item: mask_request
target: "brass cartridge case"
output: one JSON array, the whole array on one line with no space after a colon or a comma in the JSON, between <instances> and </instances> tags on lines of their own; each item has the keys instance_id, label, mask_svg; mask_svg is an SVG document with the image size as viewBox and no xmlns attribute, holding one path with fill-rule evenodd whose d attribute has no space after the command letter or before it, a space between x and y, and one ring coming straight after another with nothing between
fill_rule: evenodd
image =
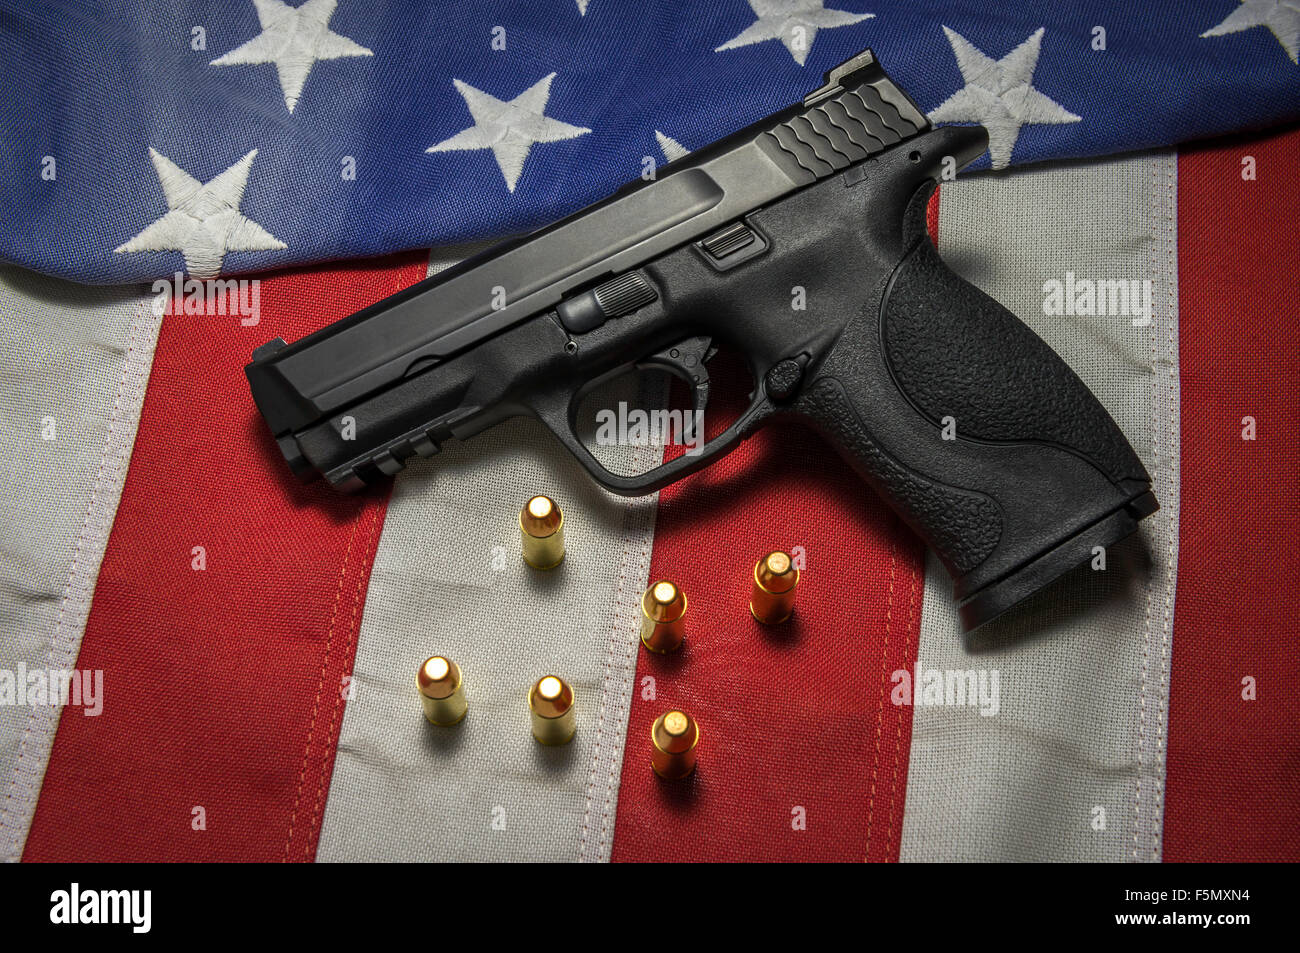
<instances>
[{"instance_id":1,"label":"brass cartridge case","mask_svg":"<svg viewBox=\"0 0 1300 953\"><path fill-rule=\"evenodd\" d=\"M446 726L457 724L464 718L467 710L462 674L456 663L442 656L435 656L426 660L417 671L417 686L425 716L431 723Z\"/></svg>"},{"instance_id":2,"label":"brass cartridge case","mask_svg":"<svg viewBox=\"0 0 1300 953\"><path fill-rule=\"evenodd\" d=\"M699 725L690 715L679 710L671 710L658 717L652 725L651 734L651 765L656 774L668 780L684 778L693 772L696 766L700 733Z\"/></svg>"},{"instance_id":3,"label":"brass cartridge case","mask_svg":"<svg viewBox=\"0 0 1300 953\"><path fill-rule=\"evenodd\" d=\"M786 621L793 611L796 591L801 572L794 565L790 555L777 551L767 555L756 564L753 575L753 589L750 604L751 612L756 620L764 624L774 625Z\"/></svg>"},{"instance_id":4,"label":"brass cartridge case","mask_svg":"<svg viewBox=\"0 0 1300 953\"><path fill-rule=\"evenodd\" d=\"M549 746L563 745L571 740L576 730L575 696L570 685L558 676L548 675L539 679L530 689L528 699L532 734L539 743Z\"/></svg>"},{"instance_id":5,"label":"brass cartridge case","mask_svg":"<svg viewBox=\"0 0 1300 953\"><path fill-rule=\"evenodd\" d=\"M545 570L558 566L565 557L564 535L563 531L564 517L559 505L543 494L530 499L521 510L519 519L523 557L526 563L534 568Z\"/></svg>"},{"instance_id":6,"label":"brass cartridge case","mask_svg":"<svg viewBox=\"0 0 1300 953\"><path fill-rule=\"evenodd\" d=\"M687 607L686 595L674 584L667 581L660 581L649 587L643 594L641 601L642 620L641 641L648 650L661 654L678 651L685 636L685 618Z\"/></svg>"}]
</instances>

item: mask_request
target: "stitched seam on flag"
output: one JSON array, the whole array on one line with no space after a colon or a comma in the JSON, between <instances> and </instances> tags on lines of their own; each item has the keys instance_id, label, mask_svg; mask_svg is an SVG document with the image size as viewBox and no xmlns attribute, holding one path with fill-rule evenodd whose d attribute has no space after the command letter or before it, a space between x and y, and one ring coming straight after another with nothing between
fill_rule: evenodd
<instances>
[{"instance_id":1,"label":"stitched seam on flag","mask_svg":"<svg viewBox=\"0 0 1300 953\"><path fill-rule=\"evenodd\" d=\"M605 731L609 713L610 685L614 657L618 647L626 641L622 633L622 616L627 599L627 585L633 548L632 543L635 530L636 503L624 503L624 515L622 529L622 553L618 582L615 590L611 627L602 679L602 690L596 738L593 748L587 786L584 814L577 850L579 860L593 859L588 856L592 808L605 737ZM611 759L604 800L601 810L601 830L596 846L597 860L603 853L620 759ZM639 446L633 449L632 466L635 472L642 472L644 448ZM629 681L623 678L618 701L621 711L630 691ZM642 558L648 556L647 544L642 543Z\"/></svg>"},{"instance_id":2,"label":"stitched seam on flag","mask_svg":"<svg viewBox=\"0 0 1300 953\"><path fill-rule=\"evenodd\" d=\"M625 600L631 550L627 544L629 540L631 506L625 510L624 522L623 547L619 577L615 592L615 606L602 679L602 692L597 729L586 793L586 803L578 848L579 859L585 857L590 830L591 812L608 714L610 679L614 654L619 641L621 608ZM602 817L601 841L604 835L604 810L608 808L609 792L607 788ZM634 460L638 454L634 451Z\"/></svg>"},{"instance_id":3,"label":"stitched seam on flag","mask_svg":"<svg viewBox=\"0 0 1300 953\"><path fill-rule=\"evenodd\" d=\"M629 549L624 545L618 581L615 591L615 604L612 633L607 643L607 650L602 677L602 692L598 718L596 739L594 744L586 792L586 802L578 846L579 860L585 856L590 827L591 811L606 721L609 679L615 647L619 632L618 620L619 610L623 601L628 569ZM624 539L626 544L627 515L625 510Z\"/></svg>"},{"instance_id":4,"label":"stitched seam on flag","mask_svg":"<svg viewBox=\"0 0 1300 953\"><path fill-rule=\"evenodd\" d=\"M612 852L612 840L622 767L624 762L623 748L617 748L609 757L609 769L600 836L597 846L597 860L608 862ZM630 618L627 624L633 633L633 639L621 639L624 650L622 688L619 698L621 737L625 747L631 704L631 694L634 687L639 639L635 635L638 609L628 606ZM639 516L644 514L644 520L632 530L643 539L635 569L637 581L648 582L648 578L659 495L655 493L645 504L632 504L632 511ZM632 604L639 608L639 599Z\"/></svg>"},{"instance_id":5,"label":"stitched seam on flag","mask_svg":"<svg viewBox=\"0 0 1300 953\"><path fill-rule=\"evenodd\" d=\"M1174 471L1180 464L1177 412L1180 403L1176 394L1178 366L1177 322L1176 155L1155 160L1157 178L1162 164L1164 169L1163 235L1167 265L1165 321L1166 333L1166 358L1169 363L1168 385L1162 387L1166 404L1169 442L1166 447L1165 511L1168 525L1165 577L1165 595L1161 634L1160 681L1159 705L1156 714L1156 757L1154 791L1154 808L1151 831L1151 860L1159 861L1162 853L1164 802L1164 771L1167 741L1165 732L1169 697L1169 663L1172 637L1179 520L1178 507L1171 504L1181 476ZM1158 199L1162 193L1159 187L1153 193ZM1161 384L1156 366L1157 384Z\"/></svg>"},{"instance_id":6,"label":"stitched seam on flag","mask_svg":"<svg viewBox=\"0 0 1300 953\"><path fill-rule=\"evenodd\" d=\"M892 788L886 835L886 848L891 850L894 842L894 822L899 800L900 767L903 759L901 740L904 713L899 710L896 714L896 731ZM916 618L916 600L918 573L913 571L909 583L908 622ZM907 656L905 643L900 649L900 661L905 662ZM886 861L893 859L887 855ZM881 701L882 710L885 702Z\"/></svg>"},{"instance_id":7,"label":"stitched seam on flag","mask_svg":"<svg viewBox=\"0 0 1300 953\"><path fill-rule=\"evenodd\" d=\"M635 571L638 589L648 576L659 493L643 501L625 501L622 529L622 554L619 578L615 593L611 633L604 677L597 739L593 752L583 821L578 846L578 860L583 861L608 861L612 850L612 836L631 704L630 698L635 678L639 639L626 636L625 631L635 632L639 601L629 601L627 594L630 558L636 553ZM608 762L599 836L593 846L590 839L592 806L602 758ZM621 731L605 735L611 696L609 682L613 673L613 661L619 648L622 653L615 718ZM643 471L647 463L662 463L663 447L634 447L632 459L633 470ZM650 399L648 381L642 381L642 401ZM642 541L638 548L631 545L638 536ZM622 621L624 612L630 613L627 622Z\"/></svg>"},{"instance_id":8,"label":"stitched seam on flag","mask_svg":"<svg viewBox=\"0 0 1300 953\"><path fill-rule=\"evenodd\" d=\"M1140 670L1140 690L1139 694L1140 712L1138 744L1137 776L1134 798L1134 818L1132 860L1138 861L1139 843L1142 828L1141 819L1141 810L1143 795L1143 781L1142 774L1146 760L1145 747L1147 713L1148 677L1151 637L1152 609L1151 587L1148 583L1146 605L1146 621L1142 664Z\"/></svg>"},{"instance_id":9,"label":"stitched seam on flag","mask_svg":"<svg viewBox=\"0 0 1300 953\"><path fill-rule=\"evenodd\" d=\"M599 859L609 861L612 851L612 839L620 777L623 760L621 756L611 758L602 822L601 835L598 845ZM647 579L648 575L657 510L658 495L656 492L648 505L642 534L644 541L641 547L636 570L638 579ZM625 659L624 668L627 676L623 680L623 691L620 697L624 745L625 744L631 705L631 694L634 689L637 653L640 638L634 638L630 643L632 651ZM628 625L636 634L635 611Z\"/></svg>"},{"instance_id":10,"label":"stitched seam on flag","mask_svg":"<svg viewBox=\"0 0 1300 953\"><path fill-rule=\"evenodd\" d=\"M61 643L67 607L72 594L73 583L77 577L83 548L87 540L91 520L99 495L107 462L129 368L129 358L135 346L137 326L133 320L127 353L115 393L115 398L101 451L101 456L81 527L75 542L70 566L45 662L46 669L52 667L55 653ZM0 829L6 826L11 796L24 766L23 761L33 726L44 706L31 706L11 777L3 814L0 814Z\"/></svg>"},{"instance_id":11,"label":"stitched seam on flag","mask_svg":"<svg viewBox=\"0 0 1300 953\"><path fill-rule=\"evenodd\" d=\"M324 764L320 767L316 800L312 815L304 860L310 860L319 836L319 824L324 804L326 791L326 779L331 776L332 764ZM363 603L362 584L365 577L364 571L358 571L355 591L352 598L352 611L348 624L348 644L354 648L359 635L358 614ZM379 521L380 508L372 503L369 513L369 525L363 557L374 552ZM333 706L329 728L325 736L328 744L335 737L339 716L345 706L344 693L340 691Z\"/></svg>"},{"instance_id":12,"label":"stitched seam on flag","mask_svg":"<svg viewBox=\"0 0 1300 953\"><path fill-rule=\"evenodd\" d=\"M889 522L891 532L890 547L890 572L880 677L879 683L883 688L887 673L887 657L892 621L893 599L897 558L896 542L893 538L892 531L894 522L892 517ZM875 797L879 768L880 750L883 721L883 699L877 705L876 740L868 808L865 855L864 860L870 861L870 847L873 824Z\"/></svg>"},{"instance_id":13,"label":"stitched seam on flag","mask_svg":"<svg viewBox=\"0 0 1300 953\"><path fill-rule=\"evenodd\" d=\"M1154 578L1149 576L1146 588L1145 630L1140 671L1138 753L1136 782L1134 795L1133 838L1132 860L1137 862L1142 829L1142 806L1144 794L1143 775L1147 759L1146 752L1150 661L1153 631L1153 592ZM1152 469L1158 471L1161 463L1159 427L1152 427ZM1153 235L1147 273L1157 275L1158 251ZM1152 333L1150 358L1153 375L1157 366L1157 350L1158 334ZM1151 395L1153 405L1156 404L1154 383ZM1153 163L1152 172L1154 181L1156 168Z\"/></svg>"},{"instance_id":14,"label":"stitched seam on flag","mask_svg":"<svg viewBox=\"0 0 1300 953\"><path fill-rule=\"evenodd\" d=\"M1157 330L1153 329L1151 354L1153 413L1153 450L1157 472L1157 479L1167 466L1167 448L1162 445L1162 429L1158 420L1160 407L1158 378L1159 368L1160 336ZM1151 164L1152 180L1152 212L1153 226L1157 219L1157 210L1160 185L1158 160L1153 159ZM1152 257L1154 266L1158 267L1160 255L1159 243L1156 239L1157 228L1153 227ZM1152 754L1159 751L1160 744L1158 719L1154 719L1157 723L1155 727L1157 734ZM1153 589L1155 582L1153 574L1149 589ZM1152 594L1149 590L1148 601L1150 607L1152 599ZM1137 834L1135 829L1135 846ZM1147 832L1143 830L1144 838Z\"/></svg>"},{"instance_id":15,"label":"stitched seam on flag","mask_svg":"<svg viewBox=\"0 0 1300 953\"><path fill-rule=\"evenodd\" d=\"M1163 818L1163 776L1166 740L1164 731L1168 699L1168 664L1172 623L1173 578L1176 556L1177 519L1172 504L1177 482L1174 473L1177 430L1174 399L1161 379L1160 332L1152 331L1151 364L1153 413L1152 444L1154 480L1161 486L1162 511L1156 518L1165 521L1167 540L1163 607L1160 622L1160 668L1157 676L1158 706L1151 714L1155 735L1149 755L1147 749L1147 723L1152 686L1151 661L1154 637L1153 626L1155 575L1147 581L1146 626L1141 674L1138 768L1134 799L1133 862L1148 859L1142 840L1150 839L1150 861L1159 861ZM1173 194L1175 172L1167 168L1162 179L1161 165L1171 166L1166 156L1151 159L1153 239L1151 257L1151 273L1166 275L1166 305L1161 314L1165 325L1169 378L1176 380L1176 245ZM1149 795L1144 793L1143 775L1149 760L1154 777ZM1150 800L1152 816L1146 826L1143 822L1143 798ZM1166 420L1158 419L1162 403L1169 404ZM1162 448L1162 436L1167 436L1169 442Z\"/></svg>"},{"instance_id":16,"label":"stitched seam on flag","mask_svg":"<svg viewBox=\"0 0 1300 953\"><path fill-rule=\"evenodd\" d=\"M123 408L130 402L137 427L153 351L148 342L156 342L156 333L139 341L142 332L162 323L143 300L137 306L105 435L99 463L83 523L77 537L59 611L44 664L53 669L57 654L63 668L71 666L78 634L83 634L98 574L125 479L124 456L128 460L136 429L119 427ZM18 860L35 810L39 789L57 730L61 709L51 706L32 706L19 748L0 815L0 831L6 831L5 861ZM42 750L27 756L27 748L39 720ZM18 825L9 821L19 804L23 814ZM70 602L75 625L68 623ZM132 430L128 446L126 430ZM113 515L104 511L112 505Z\"/></svg>"},{"instance_id":17,"label":"stitched seam on flag","mask_svg":"<svg viewBox=\"0 0 1300 953\"><path fill-rule=\"evenodd\" d=\"M602 810L600 834L597 843L598 857L604 857L612 813L611 808L617 788L617 777L622 759L610 758L605 794ZM633 679L621 679L621 690L619 696L619 711L627 711L630 706L630 694L635 672L635 643L631 658ZM624 568L620 575L619 591L617 597L619 606L623 605L626 599L625 592L627 557L631 553L629 548L625 553ZM641 569L648 563L649 545L643 542L637 562L638 578L645 573ZM611 640L611 655L618 644L629 640L618 638L619 628L617 624ZM602 703L602 732L604 727L605 715L603 698ZM584 822L583 841L587 840L588 832ZM630 505L628 511L629 523L634 510ZM629 668L625 660L624 669Z\"/></svg>"},{"instance_id":18,"label":"stitched seam on flag","mask_svg":"<svg viewBox=\"0 0 1300 953\"><path fill-rule=\"evenodd\" d=\"M360 519L353 519L348 544L340 571L327 636L324 655L305 745L298 787L293 806L285 847L284 860L288 863L298 810L306 780L306 776L325 677L327 672L341 598Z\"/></svg>"}]
</instances>

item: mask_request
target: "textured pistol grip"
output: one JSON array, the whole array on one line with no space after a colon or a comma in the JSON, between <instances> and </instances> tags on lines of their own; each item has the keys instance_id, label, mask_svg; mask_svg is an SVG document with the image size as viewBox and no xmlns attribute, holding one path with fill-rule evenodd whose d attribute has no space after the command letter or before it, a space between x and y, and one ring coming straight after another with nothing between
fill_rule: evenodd
<instances>
[{"instance_id":1,"label":"textured pistol grip","mask_svg":"<svg viewBox=\"0 0 1300 953\"><path fill-rule=\"evenodd\" d=\"M925 190L908 209L907 249L876 302L869 302L851 322L801 396L797 409L814 420L862 475L933 548L953 578L965 628L972 628L998 615L1103 548L1134 531L1138 520L1156 508L1149 477L1121 431L1092 393L1051 348L1005 308L949 270L922 232Z\"/></svg>"},{"instance_id":2,"label":"textured pistol grip","mask_svg":"<svg viewBox=\"0 0 1300 953\"><path fill-rule=\"evenodd\" d=\"M916 409L934 422L951 415L966 438L996 442L1032 442L1062 447L1079 455L1114 480L1137 479L1149 482L1148 475L1122 432L1095 396L1053 349L1003 306L950 270L927 240L920 242L900 264L886 293L881 317L886 359L896 383Z\"/></svg>"}]
</instances>

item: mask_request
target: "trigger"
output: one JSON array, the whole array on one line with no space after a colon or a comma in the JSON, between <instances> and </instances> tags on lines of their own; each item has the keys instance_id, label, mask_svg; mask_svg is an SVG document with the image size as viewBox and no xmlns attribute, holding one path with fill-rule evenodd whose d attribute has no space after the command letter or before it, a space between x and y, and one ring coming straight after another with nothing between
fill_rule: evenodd
<instances>
[{"instance_id":1,"label":"trigger","mask_svg":"<svg viewBox=\"0 0 1300 953\"><path fill-rule=\"evenodd\" d=\"M673 346L639 361L636 366L642 370L654 368L663 369L685 381L692 388L694 409L702 414L708 403L710 379L705 363L718 351L711 344L711 338L706 335L687 339Z\"/></svg>"}]
</instances>

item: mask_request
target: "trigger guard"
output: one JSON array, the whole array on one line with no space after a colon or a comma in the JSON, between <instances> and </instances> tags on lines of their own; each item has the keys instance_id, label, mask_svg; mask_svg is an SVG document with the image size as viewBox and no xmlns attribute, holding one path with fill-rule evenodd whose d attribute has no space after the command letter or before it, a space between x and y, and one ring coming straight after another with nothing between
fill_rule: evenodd
<instances>
[{"instance_id":1,"label":"trigger guard","mask_svg":"<svg viewBox=\"0 0 1300 953\"><path fill-rule=\"evenodd\" d=\"M588 386L573 393L559 392L539 401L531 408L534 416L545 424L597 482L608 491L625 496L639 496L655 492L673 482L699 470L730 452L775 411L773 406L759 388L749 407L723 433L704 444L698 455L685 454L642 473L629 476L614 473L598 460L577 436L576 419L577 407L583 395L590 391ZM702 387L707 400L707 380Z\"/></svg>"},{"instance_id":2,"label":"trigger guard","mask_svg":"<svg viewBox=\"0 0 1300 953\"><path fill-rule=\"evenodd\" d=\"M706 409L709 397L710 379L705 363L715 351L711 345L711 337L702 336L688 339L639 361L634 366L638 370L662 369L676 376L692 388L693 410L700 416Z\"/></svg>"}]
</instances>

